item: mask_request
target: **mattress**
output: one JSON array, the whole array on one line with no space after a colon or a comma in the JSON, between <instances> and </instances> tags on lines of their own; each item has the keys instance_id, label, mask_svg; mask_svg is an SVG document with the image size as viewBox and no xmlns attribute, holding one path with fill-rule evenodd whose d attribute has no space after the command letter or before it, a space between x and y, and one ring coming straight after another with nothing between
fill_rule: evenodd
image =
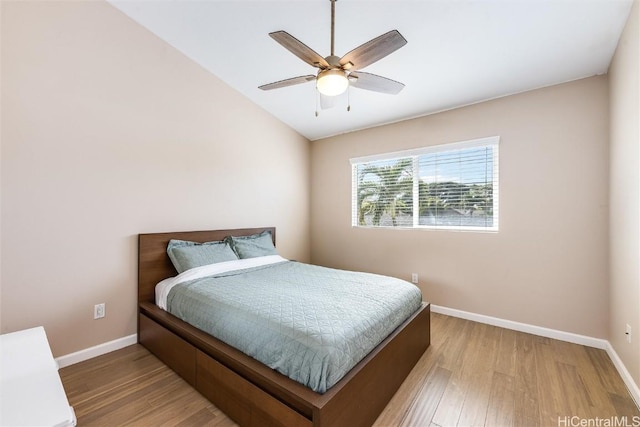
<instances>
[{"instance_id":1,"label":"mattress","mask_svg":"<svg viewBox=\"0 0 640 427\"><path fill-rule=\"evenodd\" d=\"M336 383L363 358L420 307L422 300L421 292L416 286L400 279L374 274L333 269L296 262L275 255L227 262L195 268L160 283L156 288L156 301L159 306L181 319L236 348L255 359L319 393L323 393Z\"/></svg>"}]
</instances>

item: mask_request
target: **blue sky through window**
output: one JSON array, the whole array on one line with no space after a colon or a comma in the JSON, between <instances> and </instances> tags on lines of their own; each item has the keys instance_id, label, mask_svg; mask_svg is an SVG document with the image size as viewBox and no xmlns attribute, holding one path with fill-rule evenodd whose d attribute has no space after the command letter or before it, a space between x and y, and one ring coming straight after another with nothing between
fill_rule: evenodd
<instances>
[{"instance_id":1,"label":"blue sky through window","mask_svg":"<svg viewBox=\"0 0 640 427\"><path fill-rule=\"evenodd\" d=\"M454 182L469 185L483 185L492 183L493 179L493 147L475 147L466 149L437 153L433 153L420 156L419 167L419 172L420 180L427 183L442 182Z\"/></svg>"}]
</instances>

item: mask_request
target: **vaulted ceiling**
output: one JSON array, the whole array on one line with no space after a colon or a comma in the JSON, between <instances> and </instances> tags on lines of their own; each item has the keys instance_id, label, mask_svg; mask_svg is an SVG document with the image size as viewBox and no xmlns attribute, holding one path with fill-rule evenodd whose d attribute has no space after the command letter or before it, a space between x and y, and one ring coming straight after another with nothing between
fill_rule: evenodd
<instances>
[{"instance_id":1,"label":"vaulted ceiling","mask_svg":"<svg viewBox=\"0 0 640 427\"><path fill-rule=\"evenodd\" d=\"M606 73L631 7L631 0L390 0L381 1L341 0L336 1L335 54L341 56L356 47L390 30L397 29L408 41L407 45L362 70L405 83L405 88L396 96L352 88L338 98L335 108L323 109L317 104L318 97L314 82L268 91L259 90L258 86L292 77L317 73L316 69L296 57L268 36L271 31L285 30L324 57L330 53L330 0L258 1L111 0L110 3L279 119L311 140L415 117L516 93Z\"/></svg>"}]
</instances>

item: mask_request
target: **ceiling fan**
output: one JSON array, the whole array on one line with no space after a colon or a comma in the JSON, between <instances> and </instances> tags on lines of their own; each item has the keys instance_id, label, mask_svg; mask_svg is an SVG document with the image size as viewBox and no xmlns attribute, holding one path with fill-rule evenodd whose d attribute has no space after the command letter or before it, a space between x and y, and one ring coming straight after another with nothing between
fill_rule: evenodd
<instances>
[{"instance_id":1,"label":"ceiling fan","mask_svg":"<svg viewBox=\"0 0 640 427\"><path fill-rule=\"evenodd\" d=\"M385 57L405 45L408 41L396 30L392 30L361 45L340 58L334 55L335 9L335 0L331 0L331 54L324 58L296 38L284 31L277 31L268 34L278 43L308 64L319 69L316 75L311 74L287 79L259 86L263 90L270 90L315 81L317 89L320 93L322 108L328 108L334 105L332 98L345 92L350 85L357 88L389 94L397 94L404 88L404 84L379 75L363 72L359 70Z\"/></svg>"}]
</instances>

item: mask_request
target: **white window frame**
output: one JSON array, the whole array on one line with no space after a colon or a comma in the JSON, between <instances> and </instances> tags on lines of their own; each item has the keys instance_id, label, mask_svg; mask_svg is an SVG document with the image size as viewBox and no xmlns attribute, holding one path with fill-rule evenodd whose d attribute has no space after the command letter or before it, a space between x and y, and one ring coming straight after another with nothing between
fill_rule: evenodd
<instances>
[{"instance_id":1,"label":"white window frame","mask_svg":"<svg viewBox=\"0 0 640 427\"><path fill-rule=\"evenodd\" d=\"M432 229L482 232L497 232L499 228L499 150L500 136L492 136L471 140L444 144L420 148L373 155L359 157L350 159L352 171L352 226L361 228L410 229ZM493 205L492 226L457 226L435 225L419 225L419 210L414 208L419 205L419 173L418 160L421 155L447 152L456 150L488 146L493 146L492 171L492 187ZM358 182L357 165L375 161L393 160L412 156L414 164L413 171L414 176L413 183L413 223L412 227L404 226L371 226L358 224L358 211L357 200Z\"/></svg>"}]
</instances>

